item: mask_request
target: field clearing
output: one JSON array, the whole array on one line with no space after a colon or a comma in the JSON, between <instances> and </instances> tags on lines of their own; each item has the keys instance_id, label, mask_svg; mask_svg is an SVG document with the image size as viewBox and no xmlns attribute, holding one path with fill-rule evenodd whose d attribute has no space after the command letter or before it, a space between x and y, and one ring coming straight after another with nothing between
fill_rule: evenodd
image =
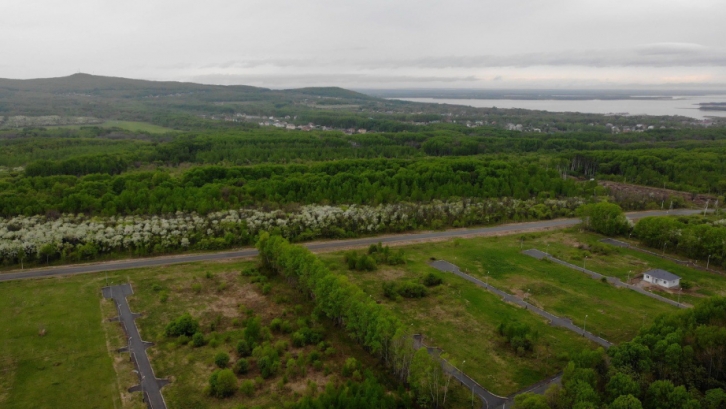
<instances>
[{"instance_id":1,"label":"field clearing","mask_svg":"<svg viewBox=\"0 0 726 409\"><path fill-rule=\"evenodd\" d=\"M115 352L127 343L119 322L107 322L117 315L113 302L101 298L101 288L107 284L132 282L134 294L128 298L132 311L143 314L136 321L143 339L156 344L147 350L157 378L169 378L172 382L161 390L169 408L205 408L270 407L293 401L313 390L321 392L327 382L346 382L341 369L347 359L353 357L365 368L374 371L389 389L398 387L378 361L325 319L313 324L324 331L325 353L319 345L293 346L289 334L272 331L271 344L286 343L279 372L263 382L253 358L250 373L238 376L239 383L246 379L255 380L257 385L252 395L247 397L238 390L232 398L220 399L208 396L205 392L209 377L216 368L214 358L218 352L227 352L231 358L230 366L238 359L236 344L244 332L245 320L252 316L259 317L264 328L274 317L289 320L296 329L302 319L310 319L313 304L281 278L271 277L267 282L272 288L264 295L261 284L252 282L254 277L240 275L240 271L253 267L257 262L237 260L186 264L76 276L68 278L18 281L0 284L0 307L6 312L0 320L0 408L91 408L144 409L140 394L126 391L138 382L127 353ZM198 321L207 341L206 346L194 347L185 339L165 337L164 330L166 323L189 311ZM454 408L467 408L469 396L464 388L452 384L451 397ZM296 375L288 373L286 364L291 359L304 360L305 371ZM44 338L37 335L40 327L48 329ZM313 355L322 362L322 366L313 366Z\"/></svg>"},{"instance_id":2,"label":"field clearing","mask_svg":"<svg viewBox=\"0 0 726 409\"><path fill-rule=\"evenodd\" d=\"M635 250L611 246L598 242L603 236L571 229L543 235L530 236L524 242L524 248L536 248L543 251L547 251L555 257L576 265L582 265L584 260L587 268L605 275L617 277L624 281L632 279L645 271L656 268L664 269L680 276L686 281L693 284L693 288L682 292L681 301L690 304L696 304L710 296L726 296L726 276L717 273L698 270L652 255ZM677 294L655 290L658 294L677 301ZM598 249L604 249L604 253Z\"/></svg>"},{"instance_id":3,"label":"field clearing","mask_svg":"<svg viewBox=\"0 0 726 409\"><path fill-rule=\"evenodd\" d=\"M424 273L437 271L425 263L428 258L414 257L412 249L437 247L446 248L451 247L451 242L406 247L408 263L404 266L382 266L375 272L351 272L342 264L342 253L321 255L332 270L346 275L373 297L392 310L413 332L423 334L428 345L443 348L450 362L460 368L484 387L497 395L508 395L558 372L566 362L569 353L578 352L585 348L593 348L597 346L565 329L551 327L542 319L521 308L503 302L496 296L454 275L441 275L444 279L444 284L433 289L428 296L417 300L390 301L382 296L382 282L394 280L419 280ZM499 323L515 321L527 324L541 334L535 351L519 357L496 331Z\"/></svg>"},{"instance_id":4,"label":"field clearing","mask_svg":"<svg viewBox=\"0 0 726 409\"><path fill-rule=\"evenodd\" d=\"M117 408L121 406L119 390L111 359L109 355L102 320L100 287L102 283L100 278L53 279L0 283L0 342L0 407L8 409L25 408ZM39 336L42 329L46 331L44 336Z\"/></svg>"},{"instance_id":5,"label":"field clearing","mask_svg":"<svg viewBox=\"0 0 726 409\"><path fill-rule=\"evenodd\" d=\"M173 129L164 127L145 122L127 121L109 120L100 124L78 125L48 126L49 129L79 129L82 127L93 126L97 126L105 128L119 128L134 132L145 132L154 134L158 134L176 131Z\"/></svg>"},{"instance_id":6,"label":"field clearing","mask_svg":"<svg viewBox=\"0 0 726 409\"><path fill-rule=\"evenodd\" d=\"M571 319L573 323L617 344L632 339L643 324L649 324L660 314L677 311L675 307L627 289L619 289L564 266L544 260L537 260L521 253L522 249L537 248L576 264L581 264L584 256L588 268L606 275L627 278L627 268L636 269L664 268L706 287L710 283L723 291L724 285L720 276L691 269L635 251L608 249L607 254L595 253L588 246L598 242L603 236L570 230L526 233L509 236L457 239L436 243L425 243L396 247L404 250L408 264L401 266L380 265L377 272L352 272L343 264L343 252L321 255L331 269L349 277L373 297L389 307L416 332L424 333L430 345L441 347L450 354L452 363L467 361L465 371L485 387L498 394L508 394L554 373L560 368L555 357L577 351L584 347L594 347L570 332L547 326L542 320L526 311L504 303L496 296L453 275L440 273L445 285L433 289L424 299L391 301L383 296L382 281L420 281L425 274L437 271L427 264L431 258L447 260L496 287L520 297L558 316ZM508 349L496 331L497 324L514 319L530 325L542 334L539 350L529 357L519 357ZM698 302L705 295L702 288L692 295L684 293L682 302Z\"/></svg>"}]
</instances>

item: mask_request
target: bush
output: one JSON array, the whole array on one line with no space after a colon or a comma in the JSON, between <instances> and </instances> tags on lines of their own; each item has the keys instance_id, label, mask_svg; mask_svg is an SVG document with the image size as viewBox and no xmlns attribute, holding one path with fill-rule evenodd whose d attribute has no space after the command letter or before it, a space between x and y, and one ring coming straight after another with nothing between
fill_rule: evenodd
<instances>
[{"instance_id":1,"label":"bush","mask_svg":"<svg viewBox=\"0 0 726 409\"><path fill-rule=\"evenodd\" d=\"M442 278L435 274L431 272L424 277L423 282L425 286L430 287L441 285L443 282Z\"/></svg>"},{"instance_id":2,"label":"bush","mask_svg":"<svg viewBox=\"0 0 726 409\"><path fill-rule=\"evenodd\" d=\"M233 368L234 372L238 374L244 374L248 373L249 369L249 362L247 359L241 358L235 364Z\"/></svg>"},{"instance_id":3,"label":"bush","mask_svg":"<svg viewBox=\"0 0 726 409\"><path fill-rule=\"evenodd\" d=\"M165 328L165 332L166 336L178 336L182 335L193 336L199 329L199 323L191 317L190 313L186 313L169 323Z\"/></svg>"},{"instance_id":4,"label":"bush","mask_svg":"<svg viewBox=\"0 0 726 409\"><path fill-rule=\"evenodd\" d=\"M246 327L244 331L244 335L245 339L250 346L255 344L260 341L262 333L261 325L261 321L259 317L253 317L248 320Z\"/></svg>"},{"instance_id":5,"label":"bush","mask_svg":"<svg viewBox=\"0 0 726 409\"><path fill-rule=\"evenodd\" d=\"M268 295L271 291L272 287L271 284L267 283L262 286L262 294L264 295Z\"/></svg>"},{"instance_id":6,"label":"bush","mask_svg":"<svg viewBox=\"0 0 726 409\"><path fill-rule=\"evenodd\" d=\"M210 394L218 398L225 398L233 395L237 387L237 379L234 373L230 369L216 370L211 376L209 380Z\"/></svg>"},{"instance_id":7,"label":"bush","mask_svg":"<svg viewBox=\"0 0 726 409\"><path fill-rule=\"evenodd\" d=\"M375 259L369 255L364 254L359 256L356 251L350 251L345 253L344 258L347 265L350 270L365 271L373 271L377 269L377 264Z\"/></svg>"},{"instance_id":8,"label":"bush","mask_svg":"<svg viewBox=\"0 0 726 409\"><path fill-rule=\"evenodd\" d=\"M394 300L398 299L400 297L398 293L398 287L396 283L394 282L384 282L382 285L384 297Z\"/></svg>"},{"instance_id":9,"label":"bush","mask_svg":"<svg viewBox=\"0 0 726 409\"><path fill-rule=\"evenodd\" d=\"M250 397L254 394L255 388L255 382L252 380L244 380L241 384L240 388L240 392L249 397Z\"/></svg>"},{"instance_id":10,"label":"bush","mask_svg":"<svg viewBox=\"0 0 726 409\"><path fill-rule=\"evenodd\" d=\"M688 290L692 288L693 286L692 282L685 280L681 280L680 283L680 287L684 290Z\"/></svg>"},{"instance_id":11,"label":"bush","mask_svg":"<svg viewBox=\"0 0 726 409\"><path fill-rule=\"evenodd\" d=\"M237 354L241 357L246 357L250 356L251 352L251 350L250 346L248 342L244 340L239 340L237 343L236 348Z\"/></svg>"},{"instance_id":12,"label":"bush","mask_svg":"<svg viewBox=\"0 0 726 409\"><path fill-rule=\"evenodd\" d=\"M224 352L220 352L215 355L214 359L215 365L216 365L220 368L226 368L228 365L230 360L230 356L226 353Z\"/></svg>"},{"instance_id":13,"label":"bush","mask_svg":"<svg viewBox=\"0 0 726 409\"><path fill-rule=\"evenodd\" d=\"M402 282L398 287L398 293L402 296L406 298L421 298L427 296L427 289L422 285L417 283L411 282Z\"/></svg>"},{"instance_id":14,"label":"bush","mask_svg":"<svg viewBox=\"0 0 726 409\"><path fill-rule=\"evenodd\" d=\"M193 335L192 340L192 342L194 347L200 347L205 345L205 341L204 336L201 332L197 332Z\"/></svg>"},{"instance_id":15,"label":"bush","mask_svg":"<svg viewBox=\"0 0 726 409\"><path fill-rule=\"evenodd\" d=\"M342 371L343 376L349 377L353 375L354 372L358 370L360 365L356 359L351 357L351 358L346 359L346 360L343 366Z\"/></svg>"}]
</instances>

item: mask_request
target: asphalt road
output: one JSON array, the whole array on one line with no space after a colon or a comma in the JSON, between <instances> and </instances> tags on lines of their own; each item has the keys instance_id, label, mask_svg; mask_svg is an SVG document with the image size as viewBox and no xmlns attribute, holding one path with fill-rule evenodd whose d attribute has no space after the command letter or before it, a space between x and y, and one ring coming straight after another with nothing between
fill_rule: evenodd
<instances>
[{"instance_id":1,"label":"asphalt road","mask_svg":"<svg viewBox=\"0 0 726 409\"><path fill-rule=\"evenodd\" d=\"M455 265L449 262L442 260L438 260L431 263L432 267L436 268L442 271L452 273L485 289L499 296L504 300L523 307L528 310L547 319L551 325L565 328L582 336L602 346L606 349L614 345L608 341L591 333L576 325L569 319L561 318L539 308L515 296L500 290L474 277L463 272Z\"/></svg>"},{"instance_id":2,"label":"asphalt road","mask_svg":"<svg viewBox=\"0 0 726 409\"><path fill-rule=\"evenodd\" d=\"M690 308L690 306L681 303L653 293L637 286L622 282L618 277L605 276L599 273L583 268L553 257L547 253L536 249L531 249L523 251L523 253L538 259L542 259L545 258L551 261L573 269L584 273L597 280L605 279L608 282L618 288L624 287L632 290L657 300L679 308Z\"/></svg>"},{"instance_id":3,"label":"asphalt road","mask_svg":"<svg viewBox=\"0 0 726 409\"><path fill-rule=\"evenodd\" d=\"M123 284L103 288L103 294L105 298L109 298L115 301L119 315L118 318L122 325L128 338L128 347L124 349L130 353L138 372L140 383L137 387L130 388L130 391L139 391L143 393L148 407L151 409L166 409L166 404L160 390L160 386L166 383L166 381L157 379L154 374L151 364L145 350L150 344L142 340L139 332L134 320L137 315L131 312L126 296L133 294L132 287L128 284Z\"/></svg>"},{"instance_id":4,"label":"asphalt road","mask_svg":"<svg viewBox=\"0 0 726 409\"><path fill-rule=\"evenodd\" d=\"M79 264L56 267L21 270L14 270L10 272L0 273L0 282L23 279L48 277L152 267L192 262L222 260L235 258L254 257L259 253L253 248L240 249L215 253L191 254L185 254L173 256L122 260L104 263ZM359 239L341 240L308 243L303 245L313 251L332 251L346 248L363 247L380 242L387 244L392 244L416 241L439 240L457 237L467 237L490 234L510 234L527 230L562 228L578 224L580 219L572 218L523 223L498 225L498 226L467 229L458 229L442 231L382 236ZM627 213L628 217L635 219L648 216L673 215L685 215L698 213L702 210L684 209L669 211L652 211Z\"/></svg>"}]
</instances>

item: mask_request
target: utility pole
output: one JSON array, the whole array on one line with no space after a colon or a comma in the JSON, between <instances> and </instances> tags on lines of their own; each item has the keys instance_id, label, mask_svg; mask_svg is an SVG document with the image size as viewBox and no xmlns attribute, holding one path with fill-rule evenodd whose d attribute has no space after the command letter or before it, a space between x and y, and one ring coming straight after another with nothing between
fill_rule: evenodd
<instances>
[{"instance_id":1,"label":"utility pole","mask_svg":"<svg viewBox=\"0 0 726 409\"><path fill-rule=\"evenodd\" d=\"M710 257L713 255L709 255L707 260L707 264L706 268L707 270L709 269L710 261Z\"/></svg>"},{"instance_id":2,"label":"utility pole","mask_svg":"<svg viewBox=\"0 0 726 409\"><path fill-rule=\"evenodd\" d=\"M668 242L664 242L663 250L662 255L666 254L665 253L665 251L667 243Z\"/></svg>"},{"instance_id":3,"label":"utility pole","mask_svg":"<svg viewBox=\"0 0 726 409\"><path fill-rule=\"evenodd\" d=\"M586 328L586 320L588 316L586 313L584 320L583 327L583 337L585 336Z\"/></svg>"},{"instance_id":4,"label":"utility pole","mask_svg":"<svg viewBox=\"0 0 726 409\"><path fill-rule=\"evenodd\" d=\"M678 305L681 306L680 301L681 294L682 292L682 288L679 288L678 299Z\"/></svg>"},{"instance_id":5,"label":"utility pole","mask_svg":"<svg viewBox=\"0 0 726 409\"><path fill-rule=\"evenodd\" d=\"M708 204L709 206L710 199L707 199L707 201L704 211L703 215L705 216L708 209Z\"/></svg>"}]
</instances>

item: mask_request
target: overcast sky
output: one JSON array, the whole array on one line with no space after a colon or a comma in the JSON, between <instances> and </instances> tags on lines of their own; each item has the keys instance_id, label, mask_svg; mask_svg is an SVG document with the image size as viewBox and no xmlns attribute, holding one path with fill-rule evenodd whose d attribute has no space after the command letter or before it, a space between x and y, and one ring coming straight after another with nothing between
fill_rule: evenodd
<instances>
[{"instance_id":1,"label":"overcast sky","mask_svg":"<svg viewBox=\"0 0 726 409\"><path fill-rule=\"evenodd\" d=\"M276 88L318 85L334 85L352 88L539 88L726 87L726 0L287 0L188 1L184 0L1 0L0 5L0 78L58 77L78 72L135 78L227 84L246 84Z\"/></svg>"}]
</instances>

